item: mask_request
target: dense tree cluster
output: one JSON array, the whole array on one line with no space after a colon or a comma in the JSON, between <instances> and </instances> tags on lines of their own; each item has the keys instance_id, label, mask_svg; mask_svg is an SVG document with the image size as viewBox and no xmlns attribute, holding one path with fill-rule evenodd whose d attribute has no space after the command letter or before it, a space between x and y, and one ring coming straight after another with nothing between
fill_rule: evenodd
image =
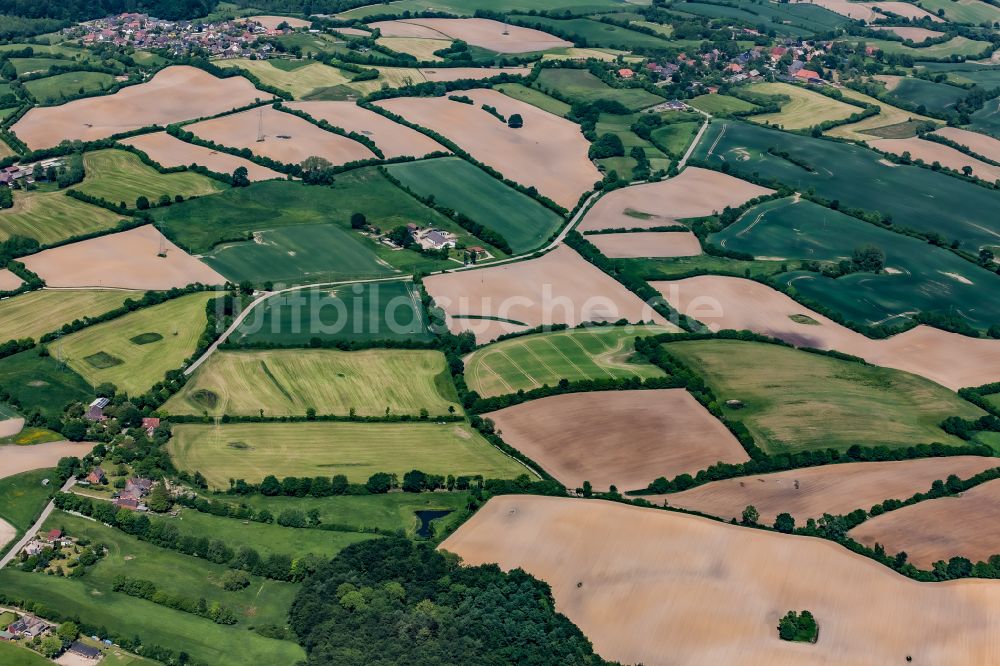
<instances>
[{"instance_id":1,"label":"dense tree cluster","mask_svg":"<svg viewBox=\"0 0 1000 666\"><path fill-rule=\"evenodd\" d=\"M83 21L126 12L144 12L160 18L175 20L196 18L208 14L216 4L216 0L5 0L3 4L3 13L30 18L42 18Z\"/></svg>"}]
</instances>

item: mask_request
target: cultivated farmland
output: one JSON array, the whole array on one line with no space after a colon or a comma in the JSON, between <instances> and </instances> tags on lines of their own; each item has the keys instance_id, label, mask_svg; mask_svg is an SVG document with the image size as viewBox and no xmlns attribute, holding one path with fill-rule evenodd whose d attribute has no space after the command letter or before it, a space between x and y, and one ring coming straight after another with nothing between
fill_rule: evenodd
<instances>
[{"instance_id":1,"label":"cultivated farmland","mask_svg":"<svg viewBox=\"0 0 1000 666\"><path fill-rule=\"evenodd\" d=\"M542 31L510 25L489 19L471 18L455 19L423 18L415 19L384 21L369 24L371 28L379 28L384 37L413 37L417 38L461 40L484 49L500 53L523 53L572 46L571 43Z\"/></svg>"},{"instance_id":2,"label":"cultivated farmland","mask_svg":"<svg viewBox=\"0 0 1000 666\"><path fill-rule=\"evenodd\" d=\"M81 89L87 92L104 90L110 88L115 82L114 77L108 73L84 71L76 71L58 74L25 82L24 87L37 100L42 103L51 104L64 101L66 97L79 94Z\"/></svg>"},{"instance_id":3,"label":"cultivated farmland","mask_svg":"<svg viewBox=\"0 0 1000 666\"><path fill-rule=\"evenodd\" d=\"M942 166L962 173L966 167L970 167L972 176L991 182L1000 179L1000 168L972 157L952 147L915 137L900 139L886 139L869 141L869 145L878 150L901 156L908 152L913 160L922 160L928 164L938 163Z\"/></svg>"},{"instance_id":4,"label":"cultivated farmland","mask_svg":"<svg viewBox=\"0 0 1000 666\"><path fill-rule=\"evenodd\" d=\"M969 92L961 88L947 84L913 78L887 75L878 77L886 86L885 96L890 102L899 101L912 105L923 106L932 113L946 114L956 102L968 96Z\"/></svg>"},{"instance_id":5,"label":"cultivated farmland","mask_svg":"<svg viewBox=\"0 0 1000 666\"><path fill-rule=\"evenodd\" d=\"M660 389L566 394L539 399L490 413L505 441L535 462L569 488L578 488L587 480L599 491L615 486L622 490L643 488L657 476L672 477L682 473L693 473L718 462L738 463L748 460L748 456L734 436L684 389Z\"/></svg>"},{"instance_id":6,"label":"cultivated farmland","mask_svg":"<svg viewBox=\"0 0 1000 666\"><path fill-rule=\"evenodd\" d=\"M443 355L436 351L410 350L371 350L352 352L325 350L277 350L273 351L218 351L202 365L183 389L163 407L170 413L222 415L256 415L262 409L267 416L304 415L309 407L321 414L335 414L345 416L352 411L361 416L382 416L388 408L392 414L417 416L422 408L434 416L446 414L450 406L460 410Z\"/></svg>"},{"instance_id":7,"label":"cultivated farmland","mask_svg":"<svg viewBox=\"0 0 1000 666\"><path fill-rule=\"evenodd\" d=\"M240 58L220 61L220 66L227 68L240 68L248 71L259 79L264 84L289 92L296 100L318 93L323 89L347 83L351 80L350 74L320 62L305 60L254 60Z\"/></svg>"},{"instance_id":8,"label":"cultivated farmland","mask_svg":"<svg viewBox=\"0 0 1000 666\"><path fill-rule=\"evenodd\" d=\"M971 151L994 161L1000 161L1000 140L980 133L954 127L944 127L935 131L934 133L965 147Z\"/></svg>"},{"instance_id":9,"label":"cultivated farmland","mask_svg":"<svg viewBox=\"0 0 1000 666\"><path fill-rule=\"evenodd\" d=\"M0 269L0 292L7 291L13 291L22 285L23 281L19 276L7 269Z\"/></svg>"},{"instance_id":10,"label":"cultivated farmland","mask_svg":"<svg viewBox=\"0 0 1000 666\"><path fill-rule=\"evenodd\" d=\"M724 525L704 518L611 503L558 498L508 496L493 499L439 547L461 556L470 565L497 562L505 571L519 567L550 584L558 607L587 634L602 657L628 663L740 663L753 665L843 663L873 666L904 661L905 655L915 655L932 663L984 663L998 658L994 636L1000 625L1000 585L994 581L957 581L949 583L917 583L833 543ZM820 639L815 645L781 641L775 629L779 618L792 608L809 608L820 624Z\"/></svg>"},{"instance_id":11,"label":"cultivated farmland","mask_svg":"<svg viewBox=\"0 0 1000 666\"><path fill-rule=\"evenodd\" d=\"M448 48L452 43L450 39L433 39L414 37L378 37L376 43L398 53L413 55L417 60L427 62L438 62L444 59L434 53L436 51Z\"/></svg>"},{"instance_id":12,"label":"cultivated farmland","mask_svg":"<svg viewBox=\"0 0 1000 666\"><path fill-rule=\"evenodd\" d=\"M136 298L142 294L118 291L84 290L35 290L12 298L0 300L0 342L27 337L37 339L44 334L58 330L64 324L90 316L96 316L117 308L129 297Z\"/></svg>"},{"instance_id":13,"label":"cultivated farmland","mask_svg":"<svg viewBox=\"0 0 1000 666\"><path fill-rule=\"evenodd\" d=\"M312 24L307 20L286 16L266 15L255 15L246 17L245 21L252 21L258 23L266 28L275 29L280 25L284 23L293 28L308 28Z\"/></svg>"},{"instance_id":14,"label":"cultivated farmland","mask_svg":"<svg viewBox=\"0 0 1000 666\"><path fill-rule=\"evenodd\" d=\"M697 237L691 232L672 231L674 232L642 232L611 234L599 234L587 236L587 240L593 244L606 256L610 258L676 257L701 255L701 246Z\"/></svg>"},{"instance_id":15,"label":"cultivated farmland","mask_svg":"<svg viewBox=\"0 0 1000 666\"><path fill-rule=\"evenodd\" d=\"M19 191L14 194L14 206L9 209L0 209L0 240L5 240L15 235L33 238L44 244L53 243L72 237L112 228L121 220L121 216L103 208L85 203L68 196L62 191L37 191Z\"/></svg>"},{"instance_id":16,"label":"cultivated farmland","mask_svg":"<svg viewBox=\"0 0 1000 666\"><path fill-rule=\"evenodd\" d=\"M785 129L803 129L829 121L838 121L860 112L860 108L825 96L809 89L785 83L758 83L747 87L750 92L767 95L778 95L788 97L790 101L781 105L781 112L751 116L753 122L776 125Z\"/></svg>"},{"instance_id":17,"label":"cultivated farmland","mask_svg":"<svg viewBox=\"0 0 1000 666\"><path fill-rule=\"evenodd\" d=\"M285 178L282 174L239 157L182 141L164 132L157 132L121 140L121 143L132 146L144 152L153 160L165 167L184 166L196 164L217 173L231 174L241 166L247 169L249 180L254 181Z\"/></svg>"},{"instance_id":18,"label":"cultivated farmland","mask_svg":"<svg viewBox=\"0 0 1000 666\"><path fill-rule=\"evenodd\" d=\"M527 76L531 70L527 67L488 68L482 67L469 67L453 68L439 68L433 69L423 68L418 71L427 81L438 82L443 82L466 79L478 80L491 78L505 73L510 75Z\"/></svg>"},{"instance_id":19,"label":"cultivated farmland","mask_svg":"<svg viewBox=\"0 0 1000 666\"><path fill-rule=\"evenodd\" d=\"M35 444L30 446L8 445L0 446L0 479L32 470L54 467L60 458L68 456L83 456L90 452L92 444L63 441Z\"/></svg>"},{"instance_id":20,"label":"cultivated farmland","mask_svg":"<svg viewBox=\"0 0 1000 666\"><path fill-rule=\"evenodd\" d=\"M90 402L93 398L93 388L79 375L64 364L54 359L50 355L40 356L38 350L31 349L0 359L0 385L19 402L23 411L28 414L37 409L45 418L60 418L64 408L69 402Z\"/></svg>"},{"instance_id":21,"label":"cultivated farmland","mask_svg":"<svg viewBox=\"0 0 1000 666\"><path fill-rule=\"evenodd\" d=\"M138 196L145 196L153 202L166 194L172 201L178 194L185 198L213 194L228 188L223 183L193 172L162 174L142 163L138 156L125 151L115 150L104 150L84 154L84 165L87 176L79 190L86 194L116 203L124 202L132 208Z\"/></svg>"},{"instance_id":22,"label":"cultivated farmland","mask_svg":"<svg viewBox=\"0 0 1000 666\"><path fill-rule=\"evenodd\" d=\"M564 68L543 69L533 85L542 90L554 89L574 101L592 103L598 100L615 100L633 111L664 102L662 98L639 88L616 89L610 86L587 70Z\"/></svg>"},{"instance_id":23,"label":"cultivated farmland","mask_svg":"<svg viewBox=\"0 0 1000 666\"><path fill-rule=\"evenodd\" d=\"M884 131L893 126L898 126L915 121L923 121L937 124L941 122L925 116L907 111L891 105L886 102L864 94L849 88L844 87L840 91L845 97L879 107L879 113L855 123L834 127L825 133L830 136L860 141L867 141L874 137L878 137L877 130Z\"/></svg>"},{"instance_id":24,"label":"cultivated farmland","mask_svg":"<svg viewBox=\"0 0 1000 666\"><path fill-rule=\"evenodd\" d=\"M329 423L197 425L175 425L174 436L167 447L178 468L200 471L212 486L219 488L228 487L228 478L242 478L256 483L269 473L279 477L345 474L350 481L362 483L373 473L386 472L400 475L416 468L430 474L483 475L487 478L512 478L527 471L524 467L496 450L465 424L457 423Z\"/></svg>"},{"instance_id":25,"label":"cultivated farmland","mask_svg":"<svg viewBox=\"0 0 1000 666\"><path fill-rule=\"evenodd\" d=\"M406 126L394 122L377 113L365 109L351 102L323 101L289 103L289 108L304 111L317 120L325 120L332 125L350 131L361 133L371 138L388 158L407 156L419 157L436 152L447 152L445 148L430 138Z\"/></svg>"}]
</instances>

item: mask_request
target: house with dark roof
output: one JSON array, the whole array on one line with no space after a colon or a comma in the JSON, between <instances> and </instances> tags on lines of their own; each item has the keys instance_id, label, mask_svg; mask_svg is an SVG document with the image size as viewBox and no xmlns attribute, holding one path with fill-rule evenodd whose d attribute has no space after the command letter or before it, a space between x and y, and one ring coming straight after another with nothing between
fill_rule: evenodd
<instances>
[{"instance_id":1,"label":"house with dark roof","mask_svg":"<svg viewBox=\"0 0 1000 666\"><path fill-rule=\"evenodd\" d=\"M86 659L97 660L102 658L102 653L98 648L89 646L78 641L74 641L68 649L68 652Z\"/></svg>"},{"instance_id":2,"label":"house with dark roof","mask_svg":"<svg viewBox=\"0 0 1000 666\"><path fill-rule=\"evenodd\" d=\"M89 406L88 410L85 415L86 419L97 422L106 420L107 417L104 415L103 410L110 404L110 400L107 398L96 398Z\"/></svg>"}]
</instances>

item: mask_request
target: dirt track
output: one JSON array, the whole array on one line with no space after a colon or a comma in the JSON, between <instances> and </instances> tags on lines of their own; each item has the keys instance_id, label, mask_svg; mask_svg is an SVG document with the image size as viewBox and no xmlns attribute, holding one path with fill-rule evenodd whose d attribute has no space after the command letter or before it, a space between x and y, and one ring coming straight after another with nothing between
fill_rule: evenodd
<instances>
[{"instance_id":1,"label":"dirt track","mask_svg":"<svg viewBox=\"0 0 1000 666\"><path fill-rule=\"evenodd\" d=\"M369 24L371 28L379 28L384 37L401 37L462 40L471 45L500 53L524 53L573 46L570 42L541 31L502 23L491 19L473 18L409 18L411 19L382 21Z\"/></svg>"},{"instance_id":2,"label":"dirt track","mask_svg":"<svg viewBox=\"0 0 1000 666\"><path fill-rule=\"evenodd\" d=\"M702 253L700 242L693 232L632 232L634 233L588 235L586 239L593 244L608 258L635 258L680 257L694 256Z\"/></svg>"},{"instance_id":3,"label":"dirt track","mask_svg":"<svg viewBox=\"0 0 1000 666\"><path fill-rule=\"evenodd\" d=\"M199 165L218 173L232 174L238 167L246 167L250 181L257 181L273 179L285 179L284 175L245 159L182 141L164 132L158 132L121 140L121 143L133 146L144 152L152 159L165 167Z\"/></svg>"},{"instance_id":4,"label":"dirt track","mask_svg":"<svg viewBox=\"0 0 1000 666\"><path fill-rule=\"evenodd\" d=\"M404 125L396 123L381 115L358 106L354 102L336 101L307 101L287 103L288 107L306 112L317 120L325 120L333 125L369 136L388 158L407 156L420 157L433 152L449 152L445 148L432 139Z\"/></svg>"}]
</instances>

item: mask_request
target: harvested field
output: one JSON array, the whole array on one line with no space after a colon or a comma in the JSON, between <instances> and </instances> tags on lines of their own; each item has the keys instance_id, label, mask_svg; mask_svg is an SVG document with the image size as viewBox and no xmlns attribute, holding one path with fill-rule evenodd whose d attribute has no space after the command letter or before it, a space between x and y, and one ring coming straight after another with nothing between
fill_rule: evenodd
<instances>
[{"instance_id":1,"label":"harvested field","mask_svg":"<svg viewBox=\"0 0 1000 666\"><path fill-rule=\"evenodd\" d=\"M184 128L199 137L225 146L250 150L256 155L263 156L288 164L299 164L309 156L321 156L336 166L359 160L371 159L375 157L370 150L358 142L322 129L297 116L268 107L263 107L190 125ZM262 122L264 141L257 142L258 130Z\"/></svg>"},{"instance_id":2,"label":"harvested field","mask_svg":"<svg viewBox=\"0 0 1000 666\"><path fill-rule=\"evenodd\" d=\"M459 103L445 98L398 98L379 102L380 106L414 123L443 134L476 158L523 185L536 187L539 192L567 209L574 207L582 193L590 190L602 176L586 155L590 145L574 123L492 90L477 89L462 92L474 101L474 105ZM523 115L524 127L514 130L479 107L484 104L494 106L505 118L516 113Z\"/></svg>"},{"instance_id":3,"label":"harvested field","mask_svg":"<svg viewBox=\"0 0 1000 666\"><path fill-rule=\"evenodd\" d=\"M906 551L910 562L921 568L930 569L934 562L957 556L968 557L972 562L983 561L1000 552L1000 523L996 520L1000 507L1000 481L994 480L975 487L956 497L948 497L925 501L872 518L850 531L849 535L861 543L872 546L876 543L882 544L888 553Z\"/></svg>"},{"instance_id":4,"label":"harvested field","mask_svg":"<svg viewBox=\"0 0 1000 666\"><path fill-rule=\"evenodd\" d=\"M877 2L861 3L876 11L876 16L879 18L885 17L886 14L891 13L907 19L916 19L929 18L934 22L944 22L944 20L922 8L908 2L896 1L879 1Z\"/></svg>"},{"instance_id":5,"label":"harvested field","mask_svg":"<svg viewBox=\"0 0 1000 666\"><path fill-rule=\"evenodd\" d=\"M304 111L317 120L325 120L331 124L346 130L360 133L371 138L389 159L402 156L422 157L433 152L448 152L445 148L432 139L419 132L359 106L352 102L340 101L309 101L288 103L287 107Z\"/></svg>"},{"instance_id":6,"label":"harvested field","mask_svg":"<svg viewBox=\"0 0 1000 666\"><path fill-rule=\"evenodd\" d=\"M1000 161L1000 140L984 134L954 127L944 127L935 131L934 133L965 147L973 152L995 161Z\"/></svg>"},{"instance_id":7,"label":"harvested field","mask_svg":"<svg viewBox=\"0 0 1000 666\"><path fill-rule=\"evenodd\" d=\"M268 29L276 30L280 24L285 23L292 28L306 28L312 26L310 21L299 18L285 16L265 15L255 15L246 17L245 21L252 21L257 23Z\"/></svg>"},{"instance_id":8,"label":"harvested field","mask_svg":"<svg viewBox=\"0 0 1000 666\"><path fill-rule=\"evenodd\" d=\"M587 236L587 240L598 248L606 257L613 258L681 257L698 255L702 253L700 242L693 232L635 232L616 234L599 234Z\"/></svg>"},{"instance_id":9,"label":"harvested field","mask_svg":"<svg viewBox=\"0 0 1000 666\"><path fill-rule=\"evenodd\" d=\"M213 115L252 103L256 99L270 99L271 95L257 90L247 79L240 77L219 79L198 68L187 66L172 66L162 70L146 83L127 87L111 96L83 98L59 106L33 108L10 129L33 150L53 146L64 140L92 141L154 124L165 125L189 119Z\"/></svg>"},{"instance_id":10,"label":"harvested field","mask_svg":"<svg viewBox=\"0 0 1000 666\"><path fill-rule=\"evenodd\" d=\"M667 180L619 189L603 197L590 209L577 228L581 232L595 230L622 228L647 228L671 225L682 219L706 216L721 211L727 206L738 206L753 198L771 193L770 190L718 172L689 166L677 176Z\"/></svg>"},{"instance_id":11,"label":"harvested field","mask_svg":"<svg viewBox=\"0 0 1000 666\"><path fill-rule=\"evenodd\" d=\"M242 68L252 73L265 85L269 85L288 92L297 100L318 93L323 89L347 83L351 80L349 74L339 69L316 61L306 60L254 60L239 58L219 61L219 66L226 68Z\"/></svg>"},{"instance_id":12,"label":"harvested field","mask_svg":"<svg viewBox=\"0 0 1000 666\"><path fill-rule=\"evenodd\" d=\"M569 488L581 487L584 481L590 481L595 489L606 490L613 485L622 490L643 488L658 476L672 477L682 473L694 473L718 462L737 463L750 459L733 434L684 389L660 389L566 394L539 399L490 413L505 441L535 462Z\"/></svg>"},{"instance_id":13,"label":"harvested field","mask_svg":"<svg viewBox=\"0 0 1000 666\"><path fill-rule=\"evenodd\" d=\"M18 288L23 284L23 280L8 269L0 269L0 292L8 291L12 291Z\"/></svg>"},{"instance_id":14,"label":"harvested field","mask_svg":"<svg viewBox=\"0 0 1000 666\"><path fill-rule=\"evenodd\" d=\"M371 28L380 28L383 37L403 37L429 39L443 39L462 40L473 46L477 46L497 53L524 53L573 46L570 42L541 31L502 23L491 19L471 18L448 19L434 18L415 18L403 20L382 21L369 24Z\"/></svg>"},{"instance_id":15,"label":"harvested field","mask_svg":"<svg viewBox=\"0 0 1000 666\"><path fill-rule=\"evenodd\" d=\"M789 512L801 526L810 518L819 519L824 513L843 515L859 508L866 510L886 499L906 499L918 492L926 492L934 481L955 474L964 479L990 468L1000 466L1000 459L975 455L898 461L845 463L721 480L674 494L642 496L656 505L666 501L670 506L694 510L729 520L733 518L740 519L744 508L752 504L760 513L760 524L772 525L778 513Z\"/></svg>"},{"instance_id":16,"label":"harvested field","mask_svg":"<svg viewBox=\"0 0 1000 666\"><path fill-rule=\"evenodd\" d=\"M580 627L603 658L634 664L741 664L755 666L793 666L829 664L872 665L903 664L907 655L924 664L992 663L1000 659L996 636L1000 626L1000 582L983 580L965 580L942 583L917 583L829 541L753 530L686 515L607 502L562 498L507 496L493 498L439 547L460 555L466 564L498 563L505 571L519 567L551 585L557 609ZM820 625L820 640L814 645L779 640L776 623L790 609L810 609Z\"/></svg>"},{"instance_id":17,"label":"harvested field","mask_svg":"<svg viewBox=\"0 0 1000 666\"><path fill-rule=\"evenodd\" d=\"M196 164L218 173L232 174L239 167L246 167L250 181L257 181L273 179L283 179L284 175L245 159L182 141L164 132L157 132L124 139L120 143L132 146L144 152L153 160L165 167L186 166Z\"/></svg>"},{"instance_id":18,"label":"harvested field","mask_svg":"<svg viewBox=\"0 0 1000 666\"><path fill-rule=\"evenodd\" d=\"M439 62L443 60L442 56L435 55L435 51L449 48L452 42L450 39L434 39L407 37L380 37L375 42L380 45L397 52L411 55L421 61Z\"/></svg>"},{"instance_id":19,"label":"harvested field","mask_svg":"<svg viewBox=\"0 0 1000 666\"><path fill-rule=\"evenodd\" d=\"M66 195L65 191L21 191L14 192L14 204L12 208L0 210L0 240L5 240L15 235L33 238L45 245L72 237L112 228L121 220L121 216L103 208L85 203Z\"/></svg>"},{"instance_id":20,"label":"harvested field","mask_svg":"<svg viewBox=\"0 0 1000 666\"><path fill-rule=\"evenodd\" d=\"M15 416L9 416L5 414L0 414L3 418L0 421L0 439L9 438L19 434L22 430L25 422L23 418ZM2 405L0 405L0 412L4 411L7 409Z\"/></svg>"},{"instance_id":21,"label":"harvested field","mask_svg":"<svg viewBox=\"0 0 1000 666\"><path fill-rule=\"evenodd\" d=\"M1000 179L1000 168L972 157L952 147L931 141L924 140L918 137L913 138L869 140L869 145L878 150L899 156L908 151L913 160L922 160L929 165L937 161L943 166L961 172L966 165L972 168L972 175L990 182Z\"/></svg>"},{"instance_id":22,"label":"harvested field","mask_svg":"<svg viewBox=\"0 0 1000 666\"><path fill-rule=\"evenodd\" d=\"M0 343L17 338L31 337L37 339L42 335L59 329L63 324L91 316L96 316L120 306L126 298L141 296L139 292L88 290L60 290L44 289L33 291L0 301Z\"/></svg>"},{"instance_id":23,"label":"harvested field","mask_svg":"<svg viewBox=\"0 0 1000 666\"><path fill-rule=\"evenodd\" d=\"M757 83L747 87L750 92L768 95L782 95L788 97L790 101L782 105L780 112L751 116L750 120L754 122L775 125L789 130L808 128L826 121L839 121L863 110L858 107L844 103L803 87L780 82L778 83Z\"/></svg>"},{"instance_id":24,"label":"harvested field","mask_svg":"<svg viewBox=\"0 0 1000 666\"><path fill-rule=\"evenodd\" d=\"M12 445L0 446L0 478L4 478L30 470L55 467L60 458L69 456L82 457L88 453L93 447L93 443L81 443L64 441L36 444L29 446Z\"/></svg>"},{"instance_id":25,"label":"harvested field","mask_svg":"<svg viewBox=\"0 0 1000 666\"><path fill-rule=\"evenodd\" d=\"M922 325L886 340L873 340L844 327L797 303L786 295L754 281L725 276L699 276L676 281L652 283L676 309L705 323L714 330L724 329L747 330L779 338L797 346L839 351L861 357L873 364L905 371L925 377L953 390L1000 380L1000 341L971 338ZM807 316L818 324L802 324L790 319L795 314Z\"/></svg>"},{"instance_id":26,"label":"harvested field","mask_svg":"<svg viewBox=\"0 0 1000 666\"><path fill-rule=\"evenodd\" d=\"M464 67L460 68L419 69L427 81L443 82L466 79L486 79L505 74L521 76L526 76L531 73L531 68L525 67L487 68L483 67Z\"/></svg>"},{"instance_id":27,"label":"harvested field","mask_svg":"<svg viewBox=\"0 0 1000 666\"><path fill-rule=\"evenodd\" d=\"M901 37L905 40L907 39L917 43L942 36L944 33L939 31L916 27L886 26L872 26L872 29L889 31Z\"/></svg>"},{"instance_id":28,"label":"harvested field","mask_svg":"<svg viewBox=\"0 0 1000 666\"><path fill-rule=\"evenodd\" d=\"M65 245L19 259L30 269L43 278L49 287L108 287L129 289L164 290L199 282L210 285L224 284L225 278L169 241L151 224L126 231Z\"/></svg>"},{"instance_id":29,"label":"harvested field","mask_svg":"<svg viewBox=\"0 0 1000 666\"><path fill-rule=\"evenodd\" d=\"M456 318L456 316L497 318L530 327L546 324L564 323L572 326L589 321L616 321L623 318L635 323L646 320L666 325L665 319L619 283L585 260L568 246L559 247L540 258L499 266L449 274L432 275L424 279L424 285L437 304L449 315L449 327L454 331L473 331L481 344L497 336L485 333L483 319Z\"/></svg>"}]
</instances>

